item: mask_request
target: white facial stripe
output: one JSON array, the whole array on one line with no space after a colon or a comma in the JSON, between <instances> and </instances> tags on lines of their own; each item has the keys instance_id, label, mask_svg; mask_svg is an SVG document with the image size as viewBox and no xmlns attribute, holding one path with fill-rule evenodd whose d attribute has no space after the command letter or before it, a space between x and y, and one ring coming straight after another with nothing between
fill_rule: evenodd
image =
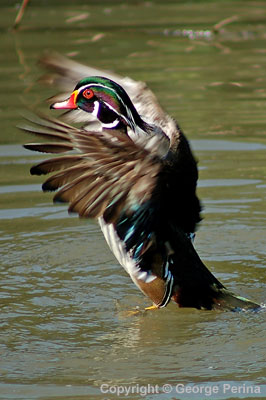
<instances>
[{"instance_id":1,"label":"white facial stripe","mask_svg":"<svg viewBox=\"0 0 266 400\"><path fill-rule=\"evenodd\" d=\"M113 107L108 103L104 101L103 102L109 109L113 111L117 114L120 115L114 108L115 107Z\"/></svg>"},{"instance_id":2,"label":"white facial stripe","mask_svg":"<svg viewBox=\"0 0 266 400\"><path fill-rule=\"evenodd\" d=\"M94 104L94 108L91 114L95 117L97 118L98 117L98 113L99 111L100 105L99 101L95 101Z\"/></svg>"},{"instance_id":3,"label":"white facial stripe","mask_svg":"<svg viewBox=\"0 0 266 400\"><path fill-rule=\"evenodd\" d=\"M120 122L119 119L115 119L115 120L109 123L105 123L101 122L102 123L102 127L107 128L113 128L117 126ZM100 102L99 101L95 101L94 104L94 108L92 112L92 115L97 118L98 118L98 114L100 106ZM111 110L112 108L111 106L109 107L109 104L108 104L104 102Z\"/></svg>"},{"instance_id":4,"label":"white facial stripe","mask_svg":"<svg viewBox=\"0 0 266 400\"><path fill-rule=\"evenodd\" d=\"M116 127L120 122L118 119L114 120L113 122L109 123L102 123L102 127L104 128L108 128L108 129Z\"/></svg>"},{"instance_id":5,"label":"white facial stripe","mask_svg":"<svg viewBox=\"0 0 266 400\"><path fill-rule=\"evenodd\" d=\"M126 120L126 121L131 127L130 121L123 115L117 112L118 111L114 109L111 105L104 101L103 102L107 107L118 115L123 119Z\"/></svg>"},{"instance_id":6,"label":"white facial stripe","mask_svg":"<svg viewBox=\"0 0 266 400\"><path fill-rule=\"evenodd\" d=\"M103 127L106 128L112 128L116 127L120 122L119 119L115 119L115 120L109 123L105 123L101 122ZM94 104L94 109L92 113L93 116L97 118L98 118L98 114L100 106L100 102L99 101L95 101ZM111 109L113 109L109 104L104 102L104 104L110 108Z\"/></svg>"},{"instance_id":7,"label":"white facial stripe","mask_svg":"<svg viewBox=\"0 0 266 400\"><path fill-rule=\"evenodd\" d=\"M131 117L132 121L134 121L131 111L124 102L123 100L117 93L114 89L104 85L102 84L93 83L89 84L82 86L78 89L78 93L80 93L83 89L95 86L97 87L106 88L112 91L123 105L126 109L129 116ZM117 114L124 119L126 119L126 120L131 127L133 129L132 125L129 120L115 110L112 106L105 102L104 103Z\"/></svg>"},{"instance_id":8,"label":"white facial stripe","mask_svg":"<svg viewBox=\"0 0 266 400\"><path fill-rule=\"evenodd\" d=\"M136 133L141 133L141 135L144 131L136 125L131 111L128 107L124 102L122 98L117 93L114 89L99 83L93 83L82 86L78 89L78 93L80 93L83 89L88 88L95 86L97 87L106 88L112 91L123 105L127 111L128 117L130 118L128 118L121 114L116 110L109 104L105 102L104 102L106 106L107 106L118 115L127 122L131 129ZM113 126L110 127L115 127L117 124L114 123L118 120L116 120L110 124L116 124ZM94 115L95 110L94 108L93 115ZM104 127L109 127L107 126L106 126Z\"/></svg>"}]
</instances>

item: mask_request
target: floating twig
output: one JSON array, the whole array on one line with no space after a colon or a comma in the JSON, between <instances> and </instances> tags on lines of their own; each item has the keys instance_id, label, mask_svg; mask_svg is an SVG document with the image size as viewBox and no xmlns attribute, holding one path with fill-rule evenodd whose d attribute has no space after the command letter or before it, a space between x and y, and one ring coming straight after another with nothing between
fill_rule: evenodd
<instances>
[{"instance_id":1,"label":"floating twig","mask_svg":"<svg viewBox=\"0 0 266 400\"><path fill-rule=\"evenodd\" d=\"M238 20L239 17L237 15L233 15L235 16L232 16L222 20L216 24L214 25L213 30L213 31L217 33L218 32L220 31L222 27Z\"/></svg>"},{"instance_id":2,"label":"floating twig","mask_svg":"<svg viewBox=\"0 0 266 400\"><path fill-rule=\"evenodd\" d=\"M17 28L20 23L22 18L26 7L29 1L30 0L23 0L20 8L16 17L13 27L14 29L18 29Z\"/></svg>"}]
</instances>

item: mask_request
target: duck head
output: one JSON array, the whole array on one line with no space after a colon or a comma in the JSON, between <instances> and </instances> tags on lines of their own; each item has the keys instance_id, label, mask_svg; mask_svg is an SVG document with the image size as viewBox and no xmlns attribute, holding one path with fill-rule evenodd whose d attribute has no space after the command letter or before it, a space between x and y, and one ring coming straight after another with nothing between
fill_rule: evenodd
<instances>
[{"instance_id":1,"label":"duck head","mask_svg":"<svg viewBox=\"0 0 266 400\"><path fill-rule=\"evenodd\" d=\"M123 88L115 82L107 78L97 76L82 79L76 86L69 98L64 101L54 103L49 107L53 109L81 109L86 112L90 113L94 116L101 122L103 127L109 129L120 129L128 126L134 131L141 129L145 131L145 122L142 120L129 97Z\"/></svg>"}]
</instances>

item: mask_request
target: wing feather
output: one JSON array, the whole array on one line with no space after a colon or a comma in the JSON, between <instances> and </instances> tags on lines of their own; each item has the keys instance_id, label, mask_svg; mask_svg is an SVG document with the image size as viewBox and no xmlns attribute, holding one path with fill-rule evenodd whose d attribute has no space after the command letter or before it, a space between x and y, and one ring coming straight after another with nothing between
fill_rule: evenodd
<instances>
[{"instance_id":1,"label":"wing feather","mask_svg":"<svg viewBox=\"0 0 266 400\"><path fill-rule=\"evenodd\" d=\"M31 168L31 173L37 175L53 173L44 183L42 187L44 191L58 191L54 197L54 202L69 202L69 212L76 212L83 217L96 218L102 216L109 222L118 219L122 210L131 213L135 205L140 204L149 199L156 184L156 179L163 162L157 157L156 150L147 150L133 141L123 133L115 131L91 132L82 129L74 128L61 121L41 116L32 116L29 121L34 125L26 125L21 127L24 131L43 138L55 139L53 142L25 144L25 148L32 150L50 153L66 153L72 150L79 152L79 154L69 154L41 162Z\"/></svg>"},{"instance_id":2,"label":"wing feather","mask_svg":"<svg viewBox=\"0 0 266 400\"><path fill-rule=\"evenodd\" d=\"M29 143L23 146L26 148L26 149L41 152L46 153L62 153L73 150L73 145L72 145L69 143L44 143L46 144L38 143Z\"/></svg>"},{"instance_id":3,"label":"wing feather","mask_svg":"<svg viewBox=\"0 0 266 400\"><path fill-rule=\"evenodd\" d=\"M84 160L84 156L82 155L68 155L60 157L50 159L42 162L37 165L32 167L30 171L32 175L38 175L47 174L52 172L59 171L75 166L79 164Z\"/></svg>"}]
</instances>

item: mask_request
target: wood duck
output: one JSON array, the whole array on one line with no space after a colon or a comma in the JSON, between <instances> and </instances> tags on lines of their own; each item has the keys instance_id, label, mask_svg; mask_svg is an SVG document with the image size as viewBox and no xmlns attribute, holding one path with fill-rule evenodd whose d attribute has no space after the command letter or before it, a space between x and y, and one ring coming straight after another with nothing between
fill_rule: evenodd
<instances>
[{"instance_id":1,"label":"wood duck","mask_svg":"<svg viewBox=\"0 0 266 400\"><path fill-rule=\"evenodd\" d=\"M64 155L39 163L31 168L31 174L37 175L53 173L42 185L43 191L57 191L54 202L69 202L69 212L77 212L81 217L97 218L108 245L119 262L123 266L139 289L153 301L151 308L163 308L172 300L181 307L193 307L199 309L257 309L259 305L230 292L217 280L200 259L193 245L196 227L200 220L200 202L196 194L198 174L197 165L187 140L177 123L161 109L153 93L143 83L81 65L58 55L43 58L42 64L55 73L47 78L51 84L61 86L67 92L72 84L72 93L62 100L62 96L53 97L52 109L67 110L66 117L71 121L84 123L81 128L66 123L59 119L42 116L31 117L31 124L21 128L46 139L48 143L32 143L24 146L28 149L48 153L59 153Z\"/></svg>"}]
</instances>

